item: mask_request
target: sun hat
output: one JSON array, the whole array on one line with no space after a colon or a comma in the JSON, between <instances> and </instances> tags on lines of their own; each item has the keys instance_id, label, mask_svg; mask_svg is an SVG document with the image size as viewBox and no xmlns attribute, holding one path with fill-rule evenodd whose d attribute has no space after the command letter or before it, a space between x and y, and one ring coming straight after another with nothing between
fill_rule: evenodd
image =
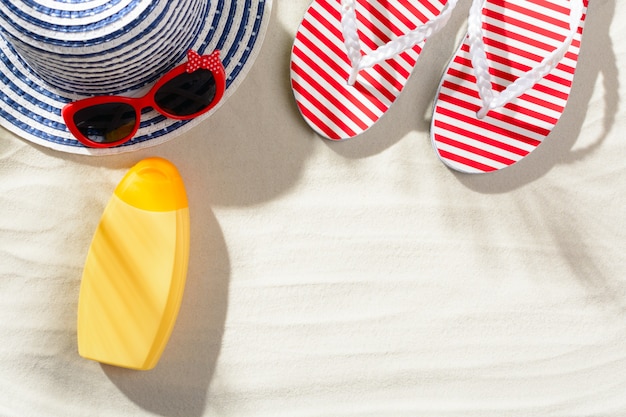
<instances>
[{"instance_id":1,"label":"sun hat","mask_svg":"<svg viewBox=\"0 0 626 417\"><path fill-rule=\"evenodd\" d=\"M25 139L64 152L97 155L125 152L163 143L195 125L214 112L235 90L241 83L257 56L270 18L272 0L16 0L0 0L0 125ZM226 91L220 103L208 113L191 120L175 120L166 118L152 109L142 114L140 128L133 139L118 147L101 149L87 148L71 135L61 115L61 110L67 103L90 96L115 94L133 96L145 91L169 70L186 60L187 52L191 49L201 54L218 50L226 72Z\"/></svg>"}]
</instances>

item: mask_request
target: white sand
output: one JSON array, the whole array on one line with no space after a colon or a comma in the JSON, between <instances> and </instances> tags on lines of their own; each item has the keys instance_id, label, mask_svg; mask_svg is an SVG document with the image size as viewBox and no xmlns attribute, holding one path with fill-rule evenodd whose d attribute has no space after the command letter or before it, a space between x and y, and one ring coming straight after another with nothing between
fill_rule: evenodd
<instances>
[{"instance_id":1,"label":"white sand","mask_svg":"<svg viewBox=\"0 0 626 417\"><path fill-rule=\"evenodd\" d=\"M462 1L448 30L431 39L408 86L390 113L364 136L342 143L330 143L315 136L297 112L289 85L290 44L309 0L276 1L264 48L246 81L220 110L200 126L161 146L106 158L69 155L35 146L1 130L0 144L0 416L186 416L376 416L514 417L543 416L626 416L626 111L621 99L626 81L626 3L615 0L594 0L590 6L575 85L568 108L549 140L520 164L496 174L479 176L456 175L441 164L430 146L428 117L441 72L455 49L454 33L461 28L470 1ZM150 372L137 372L102 365L78 357L76 346L76 309L82 266L95 227L114 186L135 162L155 154L175 162L186 181L192 220L192 249L187 286L178 322L159 365Z\"/></svg>"}]
</instances>

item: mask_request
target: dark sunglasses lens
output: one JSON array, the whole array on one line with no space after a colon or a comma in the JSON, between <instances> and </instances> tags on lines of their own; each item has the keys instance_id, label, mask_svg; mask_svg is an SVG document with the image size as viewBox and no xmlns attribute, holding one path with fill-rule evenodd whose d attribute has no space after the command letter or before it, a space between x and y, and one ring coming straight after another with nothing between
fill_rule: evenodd
<instances>
[{"instance_id":1,"label":"dark sunglasses lens","mask_svg":"<svg viewBox=\"0 0 626 417\"><path fill-rule=\"evenodd\" d=\"M156 103L161 109L170 114L183 117L195 114L209 107L215 97L216 91L216 84L212 72L206 69L200 69L190 73L184 73L177 76L166 83L157 91L154 98Z\"/></svg>"},{"instance_id":2,"label":"dark sunglasses lens","mask_svg":"<svg viewBox=\"0 0 626 417\"><path fill-rule=\"evenodd\" d=\"M108 103L91 106L77 111L74 115L74 123L83 135L94 142L106 144L116 142L129 136L133 131L137 121L135 109L130 105L122 103Z\"/></svg>"}]
</instances>

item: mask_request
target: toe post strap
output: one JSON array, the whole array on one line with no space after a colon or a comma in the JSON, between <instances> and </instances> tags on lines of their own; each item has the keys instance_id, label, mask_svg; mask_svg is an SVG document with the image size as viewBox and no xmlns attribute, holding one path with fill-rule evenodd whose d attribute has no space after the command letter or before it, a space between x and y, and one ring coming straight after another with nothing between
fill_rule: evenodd
<instances>
[{"instance_id":1,"label":"toe post strap","mask_svg":"<svg viewBox=\"0 0 626 417\"><path fill-rule=\"evenodd\" d=\"M361 43L359 39L356 10L356 0L341 0L341 26L346 52L351 64L351 70L347 81L348 85L354 85L359 72L364 69L372 67L409 49L423 42L446 25L458 0L449 0L439 14L434 18L403 35L398 37L383 45L368 54L362 54Z\"/></svg>"},{"instance_id":2,"label":"toe post strap","mask_svg":"<svg viewBox=\"0 0 626 417\"><path fill-rule=\"evenodd\" d=\"M482 105L476 116L479 120L485 118L489 111L503 106L525 93L554 69L565 56L579 28L581 20L583 19L585 7L582 0L570 0L569 31L562 43L536 66L527 71L510 84L501 92L494 91L491 79L483 35L482 11L485 0L474 0L470 9L468 20L468 30L469 52L478 90Z\"/></svg>"}]
</instances>

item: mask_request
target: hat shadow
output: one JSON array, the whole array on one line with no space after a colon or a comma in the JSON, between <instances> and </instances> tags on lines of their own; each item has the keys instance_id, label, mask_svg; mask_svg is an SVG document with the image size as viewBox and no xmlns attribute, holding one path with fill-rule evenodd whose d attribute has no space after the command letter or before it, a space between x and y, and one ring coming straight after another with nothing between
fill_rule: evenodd
<instances>
[{"instance_id":1,"label":"hat shadow","mask_svg":"<svg viewBox=\"0 0 626 417\"><path fill-rule=\"evenodd\" d=\"M77 159L86 164L129 164L128 160L137 160L138 156L150 156L155 153L180 163L179 168L187 170L186 183L193 182L198 188L196 196L202 198L205 206L248 207L270 201L283 194L296 185L317 140L315 133L303 125L292 94L289 79L290 48L294 37L280 26L270 24L267 29L264 42L252 67L233 95L211 116L185 133L161 145L113 157L89 157L69 155L63 157ZM275 20L277 6L273 7L271 21Z\"/></svg>"},{"instance_id":2,"label":"hat shadow","mask_svg":"<svg viewBox=\"0 0 626 417\"><path fill-rule=\"evenodd\" d=\"M199 417L203 415L206 406L207 394L215 369L220 350L227 310L230 267L228 254L222 233L215 216L207 210L203 210L199 207L189 207L192 213L191 246L190 261L184 296L176 323L169 341L156 367L148 371L138 371L102 364L102 369L111 382L133 402L149 412L168 417L182 416L187 417Z\"/></svg>"}]
</instances>

